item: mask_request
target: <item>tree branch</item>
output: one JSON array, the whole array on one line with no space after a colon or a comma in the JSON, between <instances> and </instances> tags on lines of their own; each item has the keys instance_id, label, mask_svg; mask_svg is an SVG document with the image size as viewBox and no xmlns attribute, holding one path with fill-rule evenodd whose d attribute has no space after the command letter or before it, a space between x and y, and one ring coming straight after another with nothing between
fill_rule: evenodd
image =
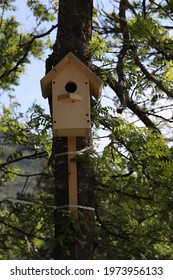
<instances>
[{"instance_id":1,"label":"tree branch","mask_svg":"<svg viewBox=\"0 0 173 280\"><path fill-rule=\"evenodd\" d=\"M141 62L138 56L136 54L135 57L135 61L137 65L141 70L148 80L149 80L155 83L156 86L164 92L170 97L173 98L173 93L168 90L163 84L161 80L157 80L154 75L151 74Z\"/></svg>"},{"instance_id":2,"label":"tree branch","mask_svg":"<svg viewBox=\"0 0 173 280\"><path fill-rule=\"evenodd\" d=\"M156 126L150 119L147 115L145 111L130 98L131 97L126 96L126 102L127 106L133 113L137 115L142 122L149 128L155 129L154 130L158 133L160 133L159 129ZM118 83L113 77L107 76L107 82L113 91L119 96L119 91Z\"/></svg>"},{"instance_id":3,"label":"tree branch","mask_svg":"<svg viewBox=\"0 0 173 280\"><path fill-rule=\"evenodd\" d=\"M4 172L14 175L20 177L25 177L29 178L30 177L43 176L50 177L50 175L45 173L39 173L27 174L23 174L10 171L6 170L8 171L5 170Z\"/></svg>"},{"instance_id":4,"label":"tree branch","mask_svg":"<svg viewBox=\"0 0 173 280\"><path fill-rule=\"evenodd\" d=\"M2 168L10 164L12 164L19 161L26 159L34 159L47 156L47 153L45 152L39 152L41 153L36 153L26 156L22 156L24 157L19 158L9 161L8 161L5 163L0 164L0 168Z\"/></svg>"},{"instance_id":5,"label":"tree branch","mask_svg":"<svg viewBox=\"0 0 173 280\"><path fill-rule=\"evenodd\" d=\"M96 210L96 217L101 226L105 231L107 233L110 235L114 236L114 237L122 239L126 241L130 241L130 237L127 235L123 234L119 234L112 231L111 232L109 228L108 230L108 228L102 220L99 215L98 210L97 208Z\"/></svg>"},{"instance_id":6,"label":"tree branch","mask_svg":"<svg viewBox=\"0 0 173 280\"><path fill-rule=\"evenodd\" d=\"M145 127L152 128L155 132L160 133L161 133L160 131L155 124L148 116L146 112L130 98L128 96L126 99L127 106L137 117L138 115L138 118L147 126Z\"/></svg>"},{"instance_id":7,"label":"tree branch","mask_svg":"<svg viewBox=\"0 0 173 280\"><path fill-rule=\"evenodd\" d=\"M120 26L121 31L123 38L123 43L122 47L118 56L118 60L116 69L118 77L118 85L117 83L118 88L117 90L119 99L120 99L121 104L119 108L118 107L117 112L121 114L124 110L126 108L125 89L125 85L124 66L124 59L126 55L128 48L128 43L129 39L127 27L126 18L126 11L128 7L128 1L126 0L121 0L120 3L119 8Z\"/></svg>"},{"instance_id":8,"label":"tree branch","mask_svg":"<svg viewBox=\"0 0 173 280\"><path fill-rule=\"evenodd\" d=\"M20 228L18 228L2 220L0 220L0 223L16 231L17 232L27 236L31 238L32 236L32 238L36 238L42 240L44 240L44 238L39 237L41 236L38 237L33 234L29 233L28 233L22 229Z\"/></svg>"},{"instance_id":9,"label":"tree branch","mask_svg":"<svg viewBox=\"0 0 173 280\"><path fill-rule=\"evenodd\" d=\"M25 47L25 51L23 55L19 61L10 69L4 72L0 77L0 79L1 79L8 76L9 75L13 72L17 71L19 66L23 63L24 63L24 62L28 55L31 49L32 44L33 44L36 39L40 39L50 34L54 29L58 27L58 24L54 25L50 28L50 29L45 32L41 34L36 35L30 34L31 38L32 39L24 44L20 45L20 47Z\"/></svg>"}]
</instances>

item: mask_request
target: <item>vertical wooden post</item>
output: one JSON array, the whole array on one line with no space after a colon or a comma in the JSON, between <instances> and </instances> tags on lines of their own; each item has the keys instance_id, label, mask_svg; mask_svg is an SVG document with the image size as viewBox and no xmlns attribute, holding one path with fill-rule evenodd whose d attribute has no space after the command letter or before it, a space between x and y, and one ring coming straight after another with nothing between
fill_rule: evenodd
<instances>
[{"instance_id":1,"label":"vertical wooden post","mask_svg":"<svg viewBox=\"0 0 173 280\"><path fill-rule=\"evenodd\" d=\"M76 205L76 207L69 207L69 210L73 212L76 218L78 217L77 212L78 199L77 198L77 166L75 158L76 154L75 155L76 149L76 138L75 136L73 137L68 137L68 182L69 200L69 205Z\"/></svg>"}]
</instances>

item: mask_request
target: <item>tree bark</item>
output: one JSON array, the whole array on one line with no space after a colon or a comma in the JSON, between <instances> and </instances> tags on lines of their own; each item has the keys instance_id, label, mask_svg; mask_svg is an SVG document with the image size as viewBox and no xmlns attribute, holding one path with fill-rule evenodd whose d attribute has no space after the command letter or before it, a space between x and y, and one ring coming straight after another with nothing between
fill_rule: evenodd
<instances>
[{"instance_id":1,"label":"tree bark","mask_svg":"<svg viewBox=\"0 0 173 280\"><path fill-rule=\"evenodd\" d=\"M55 66L68 52L72 52L74 54L84 63L90 68L91 62L89 52L89 42L91 38L92 28L92 14L93 0L59 0L58 25L58 30L56 40L53 48L53 52L46 61L46 72L50 71L52 66ZM55 259L92 259L93 255L93 211L81 210L80 211L77 222L79 230L76 229L73 223L69 223L69 232L73 233L73 238L69 241L67 236L64 241L65 233L65 223L68 223L64 212L69 210L57 210L55 213ZM67 137L53 137L52 157L55 174L55 200L57 206L64 205L68 205L68 159L67 155L59 155L62 153L67 152ZM83 206L94 207L94 191L92 179L94 177L92 169L79 160L77 162L78 200L78 204ZM77 137L77 150L80 150L91 145L91 137ZM50 96L49 100L50 112L52 112L52 100Z\"/></svg>"}]
</instances>

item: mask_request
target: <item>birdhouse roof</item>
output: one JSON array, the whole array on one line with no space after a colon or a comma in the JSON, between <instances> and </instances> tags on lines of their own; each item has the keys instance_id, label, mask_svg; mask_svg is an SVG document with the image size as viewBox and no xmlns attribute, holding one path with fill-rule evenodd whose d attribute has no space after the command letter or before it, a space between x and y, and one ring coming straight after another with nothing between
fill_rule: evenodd
<instances>
[{"instance_id":1,"label":"birdhouse roof","mask_svg":"<svg viewBox=\"0 0 173 280\"><path fill-rule=\"evenodd\" d=\"M52 81L61 71L65 69L69 62L71 63L85 75L86 75L89 80L90 86L90 91L93 96L95 96L95 98L99 98L100 96L103 85L103 84L102 80L83 63L72 53L70 51L57 65L42 78L40 82L41 82L42 95L45 99L46 98L51 95L52 91Z\"/></svg>"}]
</instances>

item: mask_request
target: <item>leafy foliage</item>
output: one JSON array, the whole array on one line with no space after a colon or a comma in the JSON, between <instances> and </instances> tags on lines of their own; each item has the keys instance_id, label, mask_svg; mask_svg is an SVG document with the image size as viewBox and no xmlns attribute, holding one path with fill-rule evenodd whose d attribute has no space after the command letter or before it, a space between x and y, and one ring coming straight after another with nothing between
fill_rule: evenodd
<instances>
[{"instance_id":1,"label":"leafy foliage","mask_svg":"<svg viewBox=\"0 0 173 280\"><path fill-rule=\"evenodd\" d=\"M0 259L33 259L52 258L53 246L53 220L54 222L53 208L50 207L54 205L53 189L52 186L54 183L53 175L47 163L51 147L50 119L38 105L34 105L28 111L29 116L25 115L25 120L22 113L18 113L19 104L12 100L9 108L3 107L0 124L1 130L1 150L5 152L1 154L0 167L1 187L9 187L9 182L17 180L18 184L23 182L16 178L23 178L24 180L22 188L19 193L16 193L18 201L19 200L32 202L32 206L18 203L12 206L8 200L9 196L3 198L1 202L2 204L2 210L0 219L2 238L1 242L2 246L0 249ZM49 189L45 197L45 190L49 184ZM28 168L34 164L33 168ZM7 196L11 193L7 191Z\"/></svg>"},{"instance_id":2,"label":"leafy foliage","mask_svg":"<svg viewBox=\"0 0 173 280\"><path fill-rule=\"evenodd\" d=\"M172 205L173 201L172 120L172 63L173 59L172 42L172 1L143 1L110 1L109 10L104 9L104 1L100 1L103 6L94 9L93 36L90 45L90 51L96 64L94 68L96 72L103 80L106 87L101 101L92 100L92 117L94 136L101 145L102 149L80 155L75 159L86 166L92 166L94 171L96 212L95 219L95 259L173 259L172 239L173 233L173 214ZM48 259L53 258L53 250L57 244L62 251L64 258L68 258L70 245L77 239L80 244L84 238L81 228L86 226L75 221L67 210L58 210L61 232L57 241L54 237L54 170L49 164L49 160L52 156L52 146L51 119L37 103L32 106L24 116L20 111L20 106L12 96L9 108L2 105L0 119L0 188L5 187L7 191L11 183L14 187L16 180L22 179L22 190L16 194L16 198L31 204L17 203L11 204L7 197L0 199L1 212L0 217L1 240L0 253L0 259ZM47 37L54 28L42 29L43 23L55 20L58 5L58 1L48 1L49 5L42 1L26 1L28 6L35 18L36 26L34 32L28 33L22 31L21 25L13 15L9 16L6 12L15 11L15 1L9 0L1 7L0 29L1 71L0 69L1 90L10 90L17 84L21 75L30 61L30 55L40 58L42 54L46 43L50 47L50 41ZM103 137L107 141L102 145Z\"/></svg>"},{"instance_id":3,"label":"leafy foliage","mask_svg":"<svg viewBox=\"0 0 173 280\"><path fill-rule=\"evenodd\" d=\"M33 13L36 17L40 17L40 13L42 16L39 20L35 29L34 32L28 33L22 31L22 24L18 22L17 18L12 14L7 12L12 10L15 11L16 7L12 3L16 1L10 0L1 4L0 9L1 13L0 24L1 35L0 36L1 66L0 74L1 84L1 90L11 90L14 85L18 85L19 78L21 74L25 71L25 65L30 62L30 56L32 55L40 59L43 54L44 47L50 47L51 45L50 38L44 38L44 34L43 29L39 30L38 29L46 18L49 22L54 20L54 16L52 15L52 11L47 10L46 6L39 3L39 1L28 1L28 5L32 11L32 9L37 10ZM49 30L48 32L46 35L49 35Z\"/></svg>"},{"instance_id":4,"label":"leafy foliage","mask_svg":"<svg viewBox=\"0 0 173 280\"><path fill-rule=\"evenodd\" d=\"M111 142L104 150L103 154L97 159L97 168L96 170L98 183L96 192L97 204L97 217L100 224L98 227L98 253L97 258L112 259L154 259L152 258L161 259L172 258L172 196L172 152L167 146L166 142L161 135L153 134L153 131L136 127L132 124L125 123L121 119L116 121L116 125L110 136Z\"/></svg>"},{"instance_id":5,"label":"leafy foliage","mask_svg":"<svg viewBox=\"0 0 173 280\"><path fill-rule=\"evenodd\" d=\"M47 5L42 3L38 0L28 0L27 3L28 7L30 8L33 13L33 14L36 18L37 21L49 21L47 22L53 21L55 20L55 16L53 12L52 14L51 8L49 10L47 6L45 6ZM55 8L55 5L59 5L58 4L58 3L52 3L52 5L54 4L54 6L52 8ZM56 1L51 1L54 2Z\"/></svg>"},{"instance_id":6,"label":"leafy foliage","mask_svg":"<svg viewBox=\"0 0 173 280\"><path fill-rule=\"evenodd\" d=\"M98 242L95 257L101 259L172 259L172 174L172 119L172 22L170 2L152 1L119 1L119 6L112 4L112 11L104 11L100 8L99 19L95 19L95 29L104 40L107 49L102 54L107 60L100 59L99 52L95 57L99 63L98 73L104 74L105 84L110 86L116 96L108 95L112 108L104 107L104 102L109 103L105 98L102 102L103 106L96 104L93 116L97 127L107 135L108 142L100 156L96 155L94 166L97 177L96 192L97 209L96 214L97 218ZM124 113L124 117L119 117L118 113ZM117 99L121 106L117 108ZM118 112L114 111L115 106Z\"/></svg>"}]
</instances>

